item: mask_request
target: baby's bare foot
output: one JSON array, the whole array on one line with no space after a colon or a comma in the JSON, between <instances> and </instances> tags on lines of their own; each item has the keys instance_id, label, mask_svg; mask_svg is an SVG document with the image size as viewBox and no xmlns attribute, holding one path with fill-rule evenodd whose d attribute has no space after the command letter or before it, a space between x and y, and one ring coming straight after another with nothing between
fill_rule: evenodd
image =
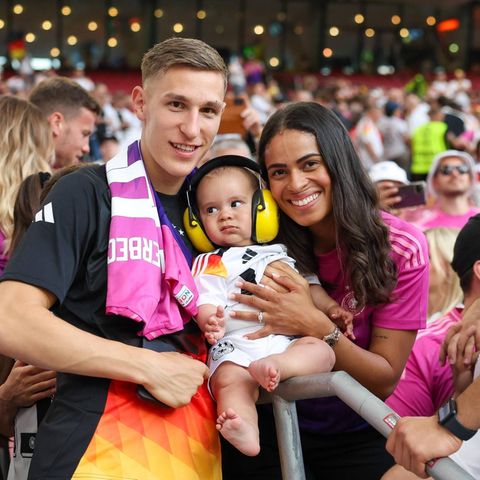
<instances>
[{"instance_id":1,"label":"baby's bare foot","mask_svg":"<svg viewBox=\"0 0 480 480\"><path fill-rule=\"evenodd\" d=\"M280 381L280 372L275 363L270 359L266 358L264 359L256 360L249 365L248 369L251 376L266 390L270 392L274 390L278 385Z\"/></svg>"},{"instance_id":2,"label":"baby's bare foot","mask_svg":"<svg viewBox=\"0 0 480 480\"><path fill-rule=\"evenodd\" d=\"M248 456L257 456L260 450L258 429L244 420L232 409L228 409L219 415L217 419L216 427L225 439L229 442L242 453Z\"/></svg>"}]
</instances>

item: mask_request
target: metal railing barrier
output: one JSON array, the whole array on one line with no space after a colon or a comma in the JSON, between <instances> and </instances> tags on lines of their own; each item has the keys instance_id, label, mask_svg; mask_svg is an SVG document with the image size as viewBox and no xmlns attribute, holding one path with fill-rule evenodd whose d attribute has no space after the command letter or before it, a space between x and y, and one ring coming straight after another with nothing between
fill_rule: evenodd
<instances>
[{"instance_id":1,"label":"metal railing barrier","mask_svg":"<svg viewBox=\"0 0 480 480\"><path fill-rule=\"evenodd\" d=\"M385 437L390 434L399 416L382 401L344 371L327 373L307 376L295 377L281 383L273 393L267 393L263 389L258 403L272 403L273 407L283 480L306 480L305 474L295 400L332 396L336 396L349 406ZM472 476L451 459L447 457L437 459L427 467L427 473L437 480L474 480Z\"/></svg>"}]
</instances>

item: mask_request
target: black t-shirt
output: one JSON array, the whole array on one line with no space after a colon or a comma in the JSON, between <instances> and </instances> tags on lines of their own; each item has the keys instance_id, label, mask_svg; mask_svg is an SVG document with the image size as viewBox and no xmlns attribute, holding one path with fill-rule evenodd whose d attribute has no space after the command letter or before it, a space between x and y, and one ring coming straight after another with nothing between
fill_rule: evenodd
<instances>
[{"instance_id":1,"label":"black t-shirt","mask_svg":"<svg viewBox=\"0 0 480 480\"><path fill-rule=\"evenodd\" d=\"M183 222L183 213L187 207L186 194L183 188L177 195L168 195L157 192L157 194L170 221L184 242L191 252L194 252L194 248L189 239L186 233Z\"/></svg>"},{"instance_id":2,"label":"black t-shirt","mask_svg":"<svg viewBox=\"0 0 480 480\"><path fill-rule=\"evenodd\" d=\"M141 345L137 332L142 328L139 323L121 316L105 315L105 303L107 288L107 257L111 210L111 197L104 166L95 165L83 168L60 179L51 190L38 214L8 264L1 280L16 280L46 289L55 295L58 301L51 310L58 316L81 329L109 339L118 340L131 345ZM186 239L181 222L186 203L184 192L174 195L159 195L169 217L182 238ZM180 351L184 350L180 333L161 337L172 340Z\"/></svg>"},{"instance_id":3,"label":"black t-shirt","mask_svg":"<svg viewBox=\"0 0 480 480\"><path fill-rule=\"evenodd\" d=\"M1 280L15 280L45 289L54 294L57 300L51 311L72 325L101 337L140 347L143 339L138 334L142 325L126 317L104 314L107 288L107 258L111 210L111 197L106 178L105 166L87 166L60 179L51 190L8 264ZM59 373L57 377L57 389L56 396L39 431L30 473L34 478L70 478L79 460L93 436L104 410L109 392L110 380L106 379ZM178 351L187 352L198 358L206 358L206 345L195 322L190 320L182 331L160 337L161 341L169 344ZM177 229L185 206L185 200L182 191L178 196L163 197L166 209Z\"/></svg>"}]
</instances>

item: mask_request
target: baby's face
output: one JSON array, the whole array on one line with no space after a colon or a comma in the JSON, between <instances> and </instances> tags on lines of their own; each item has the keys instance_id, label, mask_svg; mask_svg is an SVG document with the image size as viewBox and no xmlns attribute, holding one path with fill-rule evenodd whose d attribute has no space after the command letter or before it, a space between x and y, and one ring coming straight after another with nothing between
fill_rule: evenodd
<instances>
[{"instance_id":1,"label":"baby's face","mask_svg":"<svg viewBox=\"0 0 480 480\"><path fill-rule=\"evenodd\" d=\"M197 202L201 221L208 237L214 244L226 247L250 245L252 232L252 199L253 193L252 182L248 177L249 173L234 169L227 169L208 175L202 179L197 189Z\"/></svg>"}]
</instances>

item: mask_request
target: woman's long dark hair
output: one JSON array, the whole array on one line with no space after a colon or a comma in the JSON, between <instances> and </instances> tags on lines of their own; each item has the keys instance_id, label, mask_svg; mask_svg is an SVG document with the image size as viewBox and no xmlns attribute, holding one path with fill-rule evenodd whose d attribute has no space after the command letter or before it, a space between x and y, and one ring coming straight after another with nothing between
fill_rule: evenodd
<instances>
[{"instance_id":1,"label":"woman's long dark hair","mask_svg":"<svg viewBox=\"0 0 480 480\"><path fill-rule=\"evenodd\" d=\"M265 150L274 136L285 130L295 130L312 134L315 138L319 150L330 176L332 187L332 206L336 232L336 244L347 280L354 293L359 309L365 305L375 305L387 303L396 284L397 278L396 266L390 256L391 247L388 235L388 229L381 218L376 191L357 155L347 131L332 111L316 103L310 102L297 102L277 111L268 121L263 130L258 149L259 159L264 177L268 180L265 165ZM317 271L313 248L313 236L309 229L299 225L282 213L280 222L281 234L278 239L286 244L289 252L296 261L301 271Z\"/></svg>"}]
</instances>

